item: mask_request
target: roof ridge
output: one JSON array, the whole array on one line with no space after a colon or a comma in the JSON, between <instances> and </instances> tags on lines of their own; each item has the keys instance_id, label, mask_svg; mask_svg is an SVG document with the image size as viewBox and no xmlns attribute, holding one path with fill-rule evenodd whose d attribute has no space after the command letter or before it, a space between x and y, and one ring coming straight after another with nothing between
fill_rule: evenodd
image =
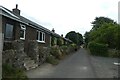
<instances>
[{"instance_id":1,"label":"roof ridge","mask_svg":"<svg viewBox=\"0 0 120 80\"><path fill-rule=\"evenodd\" d=\"M16 18L25 23L27 23L27 24L37 28L39 28L48 32L51 34L55 35L53 36L62 37L60 35L54 32L53 32L50 30L35 22L23 16L15 14L15 13L8 9L0 5L0 8L13 17ZM68 40L70 39L65 38ZM63 38L65 39L64 36Z\"/></svg>"}]
</instances>

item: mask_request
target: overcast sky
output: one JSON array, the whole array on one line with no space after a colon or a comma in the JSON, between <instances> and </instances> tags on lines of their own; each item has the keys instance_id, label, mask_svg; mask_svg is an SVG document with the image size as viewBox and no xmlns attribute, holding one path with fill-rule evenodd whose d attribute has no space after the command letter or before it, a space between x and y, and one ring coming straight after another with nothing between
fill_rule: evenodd
<instances>
[{"instance_id":1,"label":"overcast sky","mask_svg":"<svg viewBox=\"0 0 120 80\"><path fill-rule=\"evenodd\" d=\"M88 31L92 28L91 23L93 20L94 22L95 17L103 16L108 17L112 19L117 22L118 22L118 3L120 0L0 0L0 5L1 5L11 10L16 7L15 6L17 3L18 5L18 7L21 11L21 15L29 19L38 23L46 28L49 28L47 29L52 30L52 28L54 28L56 33L61 34L59 35L63 34L64 36L70 31L75 31L81 33L82 35L87 31Z\"/></svg>"}]
</instances>

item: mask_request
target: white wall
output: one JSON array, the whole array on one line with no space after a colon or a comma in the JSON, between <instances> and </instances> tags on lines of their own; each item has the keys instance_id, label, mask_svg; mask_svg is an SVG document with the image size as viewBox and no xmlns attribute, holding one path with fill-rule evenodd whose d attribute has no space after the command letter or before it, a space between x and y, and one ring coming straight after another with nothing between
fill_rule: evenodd
<instances>
[{"instance_id":1,"label":"white wall","mask_svg":"<svg viewBox=\"0 0 120 80\"><path fill-rule=\"evenodd\" d=\"M118 3L118 22L120 25L120 0Z\"/></svg>"}]
</instances>

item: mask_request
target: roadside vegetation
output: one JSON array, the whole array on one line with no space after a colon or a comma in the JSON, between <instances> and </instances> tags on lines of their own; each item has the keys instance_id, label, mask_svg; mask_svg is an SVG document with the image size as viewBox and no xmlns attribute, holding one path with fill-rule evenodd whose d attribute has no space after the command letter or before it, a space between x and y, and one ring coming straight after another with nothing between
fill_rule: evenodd
<instances>
[{"instance_id":1,"label":"roadside vegetation","mask_svg":"<svg viewBox=\"0 0 120 80\"><path fill-rule=\"evenodd\" d=\"M25 71L19 68L13 67L12 65L5 63L7 64L3 64L2 67L2 80L28 80L28 79L25 73L23 72Z\"/></svg>"},{"instance_id":2,"label":"roadside vegetation","mask_svg":"<svg viewBox=\"0 0 120 80\"><path fill-rule=\"evenodd\" d=\"M90 51L92 55L106 56L111 57L120 57L120 25L118 24L113 20L109 18L105 17L96 17L94 21L92 23L93 27L92 28L89 32L86 32L84 36L85 38L85 47L89 48Z\"/></svg>"},{"instance_id":3,"label":"roadside vegetation","mask_svg":"<svg viewBox=\"0 0 120 80\"><path fill-rule=\"evenodd\" d=\"M71 31L67 33L65 37L66 38L71 40L73 42L69 43L64 43L64 41L60 38L58 38L58 39L53 36L51 40L51 44L52 46L50 48L50 53L47 57L46 62L50 63L51 64L56 65L60 62L58 61L64 59L65 56L73 53L79 49L81 47L79 46L83 44L83 38L81 34L74 31Z\"/></svg>"},{"instance_id":4,"label":"roadside vegetation","mask_svg":"<svg viewBox=\"0 0 120 80\"><path fill-rule=\"evenodd\" d=\"M75 50L76 52L78 48L76 44L70 44L68 45L64 45L60 46L56 45L51 47L50 49L50 53L47 57L46 62L50 63L51 64L56 65L60 62L58 61L64 59L64 57L75 52Z\"/></svg>"}]
</instances>

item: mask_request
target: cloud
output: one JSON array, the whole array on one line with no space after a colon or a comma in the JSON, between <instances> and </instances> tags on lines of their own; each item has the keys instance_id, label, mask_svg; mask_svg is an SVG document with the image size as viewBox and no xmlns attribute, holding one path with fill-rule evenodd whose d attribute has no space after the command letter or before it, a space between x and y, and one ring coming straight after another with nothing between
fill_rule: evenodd
<instances>
[{"instance_id":1,"label":"cloud","mask_svg":"<svg viewBox=\"0 0 120 80\"><path fill-rule=\"evenodd\" d=\"M2 0L2 2L0 1L2 4L4 6L9 9L10 9L14 8L16 3L18 3L19 6L18 6L21 11L21 13L22 15L27 17L39 23L45 27L51 30L52 28L56 28L55 29L58 34L64 34L64 35L68 32L72 30L76 30L75 31L83 34L87 31L88 31L92 28L91 23L95 18L95 17L104 16L114 19L116 21L117 21L118 15L117 16L118 10L117 12L118 5L117 7L118 3L119 0L11 0ZM36 21L37 20L39 21Z\"/></svg>"}]
</instances>

